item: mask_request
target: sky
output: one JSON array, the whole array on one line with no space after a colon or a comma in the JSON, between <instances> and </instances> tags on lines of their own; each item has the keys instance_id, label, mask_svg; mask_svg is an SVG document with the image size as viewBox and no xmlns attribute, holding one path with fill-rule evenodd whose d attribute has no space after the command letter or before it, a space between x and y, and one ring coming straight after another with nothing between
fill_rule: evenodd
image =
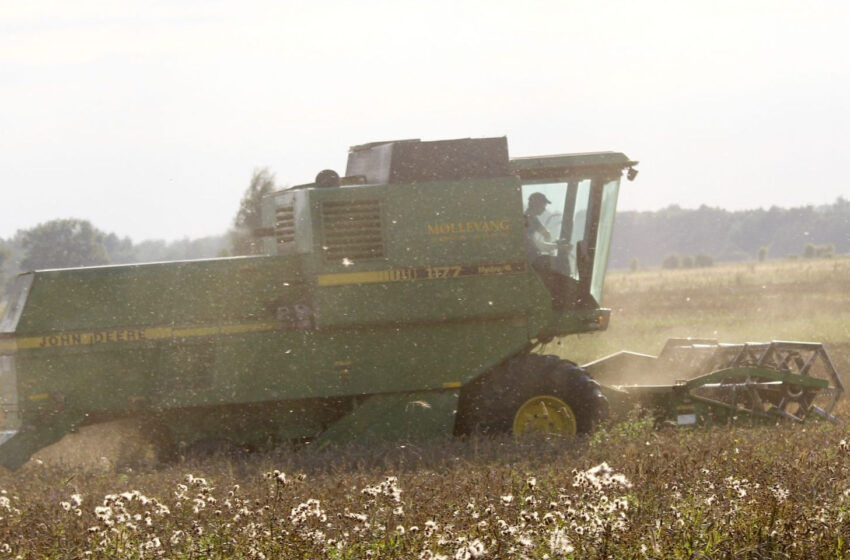
<instances>
[{"instance_id":1,"label":"sky","mask_svg":"<svg viewBox=\"0 0 850 560\"><path fill-rule=\"evenodd\" d=\"M280 187L311 182L318 171L329 167L343 173L349 146L380 140L507 136L511 156L614 150L640 161L638 180L621 188L620 210L655 210L674 204L691 209L704 204L733 210L827 204L850 193L842 165L850 147L850 3L816 1L571 1L315 0L311 2L182 0L136 2L65 0L55 2L0 0L0 238L55 218L87 219L101 230L132 238L172 240L222 234L229 228L254 169L268 167Z\"/></svg>"}]
</instances>

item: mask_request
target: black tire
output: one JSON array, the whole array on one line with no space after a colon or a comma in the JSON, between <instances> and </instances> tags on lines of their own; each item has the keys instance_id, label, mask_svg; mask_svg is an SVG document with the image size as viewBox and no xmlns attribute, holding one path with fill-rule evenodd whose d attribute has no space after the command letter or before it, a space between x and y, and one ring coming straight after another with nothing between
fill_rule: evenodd
<instances>
[{"instance_id":1,"label":"black tire","mask_svg":"<svg viewBox=\"0 0 850 560\"><path fill-rule=\"evenodd\" d=\"M549 355L527 354L510 360L472 382L461 391L455 432L460 435L474 433L491 435L504 434L524 435L525 431L545 432L568 436L576 434L590 434L608 415L608 403L599 386L584 369L572 362Z\"/></svg>"}]
</instances>

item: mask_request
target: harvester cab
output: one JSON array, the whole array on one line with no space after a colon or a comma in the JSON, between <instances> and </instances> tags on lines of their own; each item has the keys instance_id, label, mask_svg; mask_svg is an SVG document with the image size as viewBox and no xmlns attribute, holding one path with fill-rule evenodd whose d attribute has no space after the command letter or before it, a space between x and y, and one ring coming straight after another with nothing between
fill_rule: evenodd
<instances>
[{"instance_id":1,"label":"harvester cab","mask_svg":"<svg viewBox=\"0 0 850 560\"><path fill-rule=\"evenodd\" d=\"M509 159L505 137L427 142L412 140L366 144L351 148L345 177L326 169L311 183L267 196L264 207L264 253L271 255L298 255L310 262L317 281L315 316L318 325L391 321L396 323L522 315L528 317L528 339L548 340L555 336L606 329L609 313L600 307L621 174L625 168L633 178L635 163L622 154L610 152ZM528 202L542 199L547 203L539 211Z\"/></svg>"},{"instance_id":2,"label":"harvester cab","mask_svg":"<svg viewBox=\"0 0 850 560\"><path fill-rule=\"evenodd\" d=\"M621 176L624 169L628 169L627 176L633 179L636 174L633 166L638 164L620 153L604 152L573 155L516 158L511 161L511 167L522 183L522 197L525 202L526 262L540 278L549 292L555 317L552 334L559 335L575 332L569 325L579 316L589 330L606 328L609 312L600 308ZM544 339L550 333L541 333Z\"/></svg>"}]
</instances>

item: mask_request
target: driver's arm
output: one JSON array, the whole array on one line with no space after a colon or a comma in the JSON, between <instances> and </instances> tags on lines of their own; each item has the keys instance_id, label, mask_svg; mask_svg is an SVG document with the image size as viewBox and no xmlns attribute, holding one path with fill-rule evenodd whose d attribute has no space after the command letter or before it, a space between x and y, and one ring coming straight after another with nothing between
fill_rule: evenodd
<instances>
[{"instance_id":1,"label":"driver's arm","mask_svg":"<svg viewBox=\"0 0 850 560\"><path fill-rule=\"evenodd\" d=\"M550 241L551 237L550 233L537 217L535 217L537 224L537 232L543 237L545 241Z\"/></svg>"}]
</instances>

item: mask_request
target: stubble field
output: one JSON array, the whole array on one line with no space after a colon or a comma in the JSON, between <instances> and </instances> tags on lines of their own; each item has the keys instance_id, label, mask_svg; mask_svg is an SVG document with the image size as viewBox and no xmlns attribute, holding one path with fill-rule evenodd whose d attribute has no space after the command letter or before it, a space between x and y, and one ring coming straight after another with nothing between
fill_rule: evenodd
<instances>
[{"instance_id":1,"label":"stubble field","mask_svg":"<svg viewBox=\"0 0 850 560\"><path fill-rule=\"evenodd\" d=\"M849 558L850 554L850 429L843 423L810 422L802 425L727 426L693 429L655 428L650 420L636 416L624 422L605 426L591 437L570 442L493 440L451 441L364 448L283 450L238 461L224 458L152 469L116 464L109 457L86 467L32 461L18 472L0 474L0 558L525 558ZM608 333L568 338L544 350L583 362L623 349L655 354L669 337L690 336L733 342L779 339L824 342L840 372L850 372L850 259L723 265L701 270L614 272L607 283L605 304L615 310ZM848 420L848 404L842 400L837 410L840 419Z\"/></svg>"}]
</instances>

